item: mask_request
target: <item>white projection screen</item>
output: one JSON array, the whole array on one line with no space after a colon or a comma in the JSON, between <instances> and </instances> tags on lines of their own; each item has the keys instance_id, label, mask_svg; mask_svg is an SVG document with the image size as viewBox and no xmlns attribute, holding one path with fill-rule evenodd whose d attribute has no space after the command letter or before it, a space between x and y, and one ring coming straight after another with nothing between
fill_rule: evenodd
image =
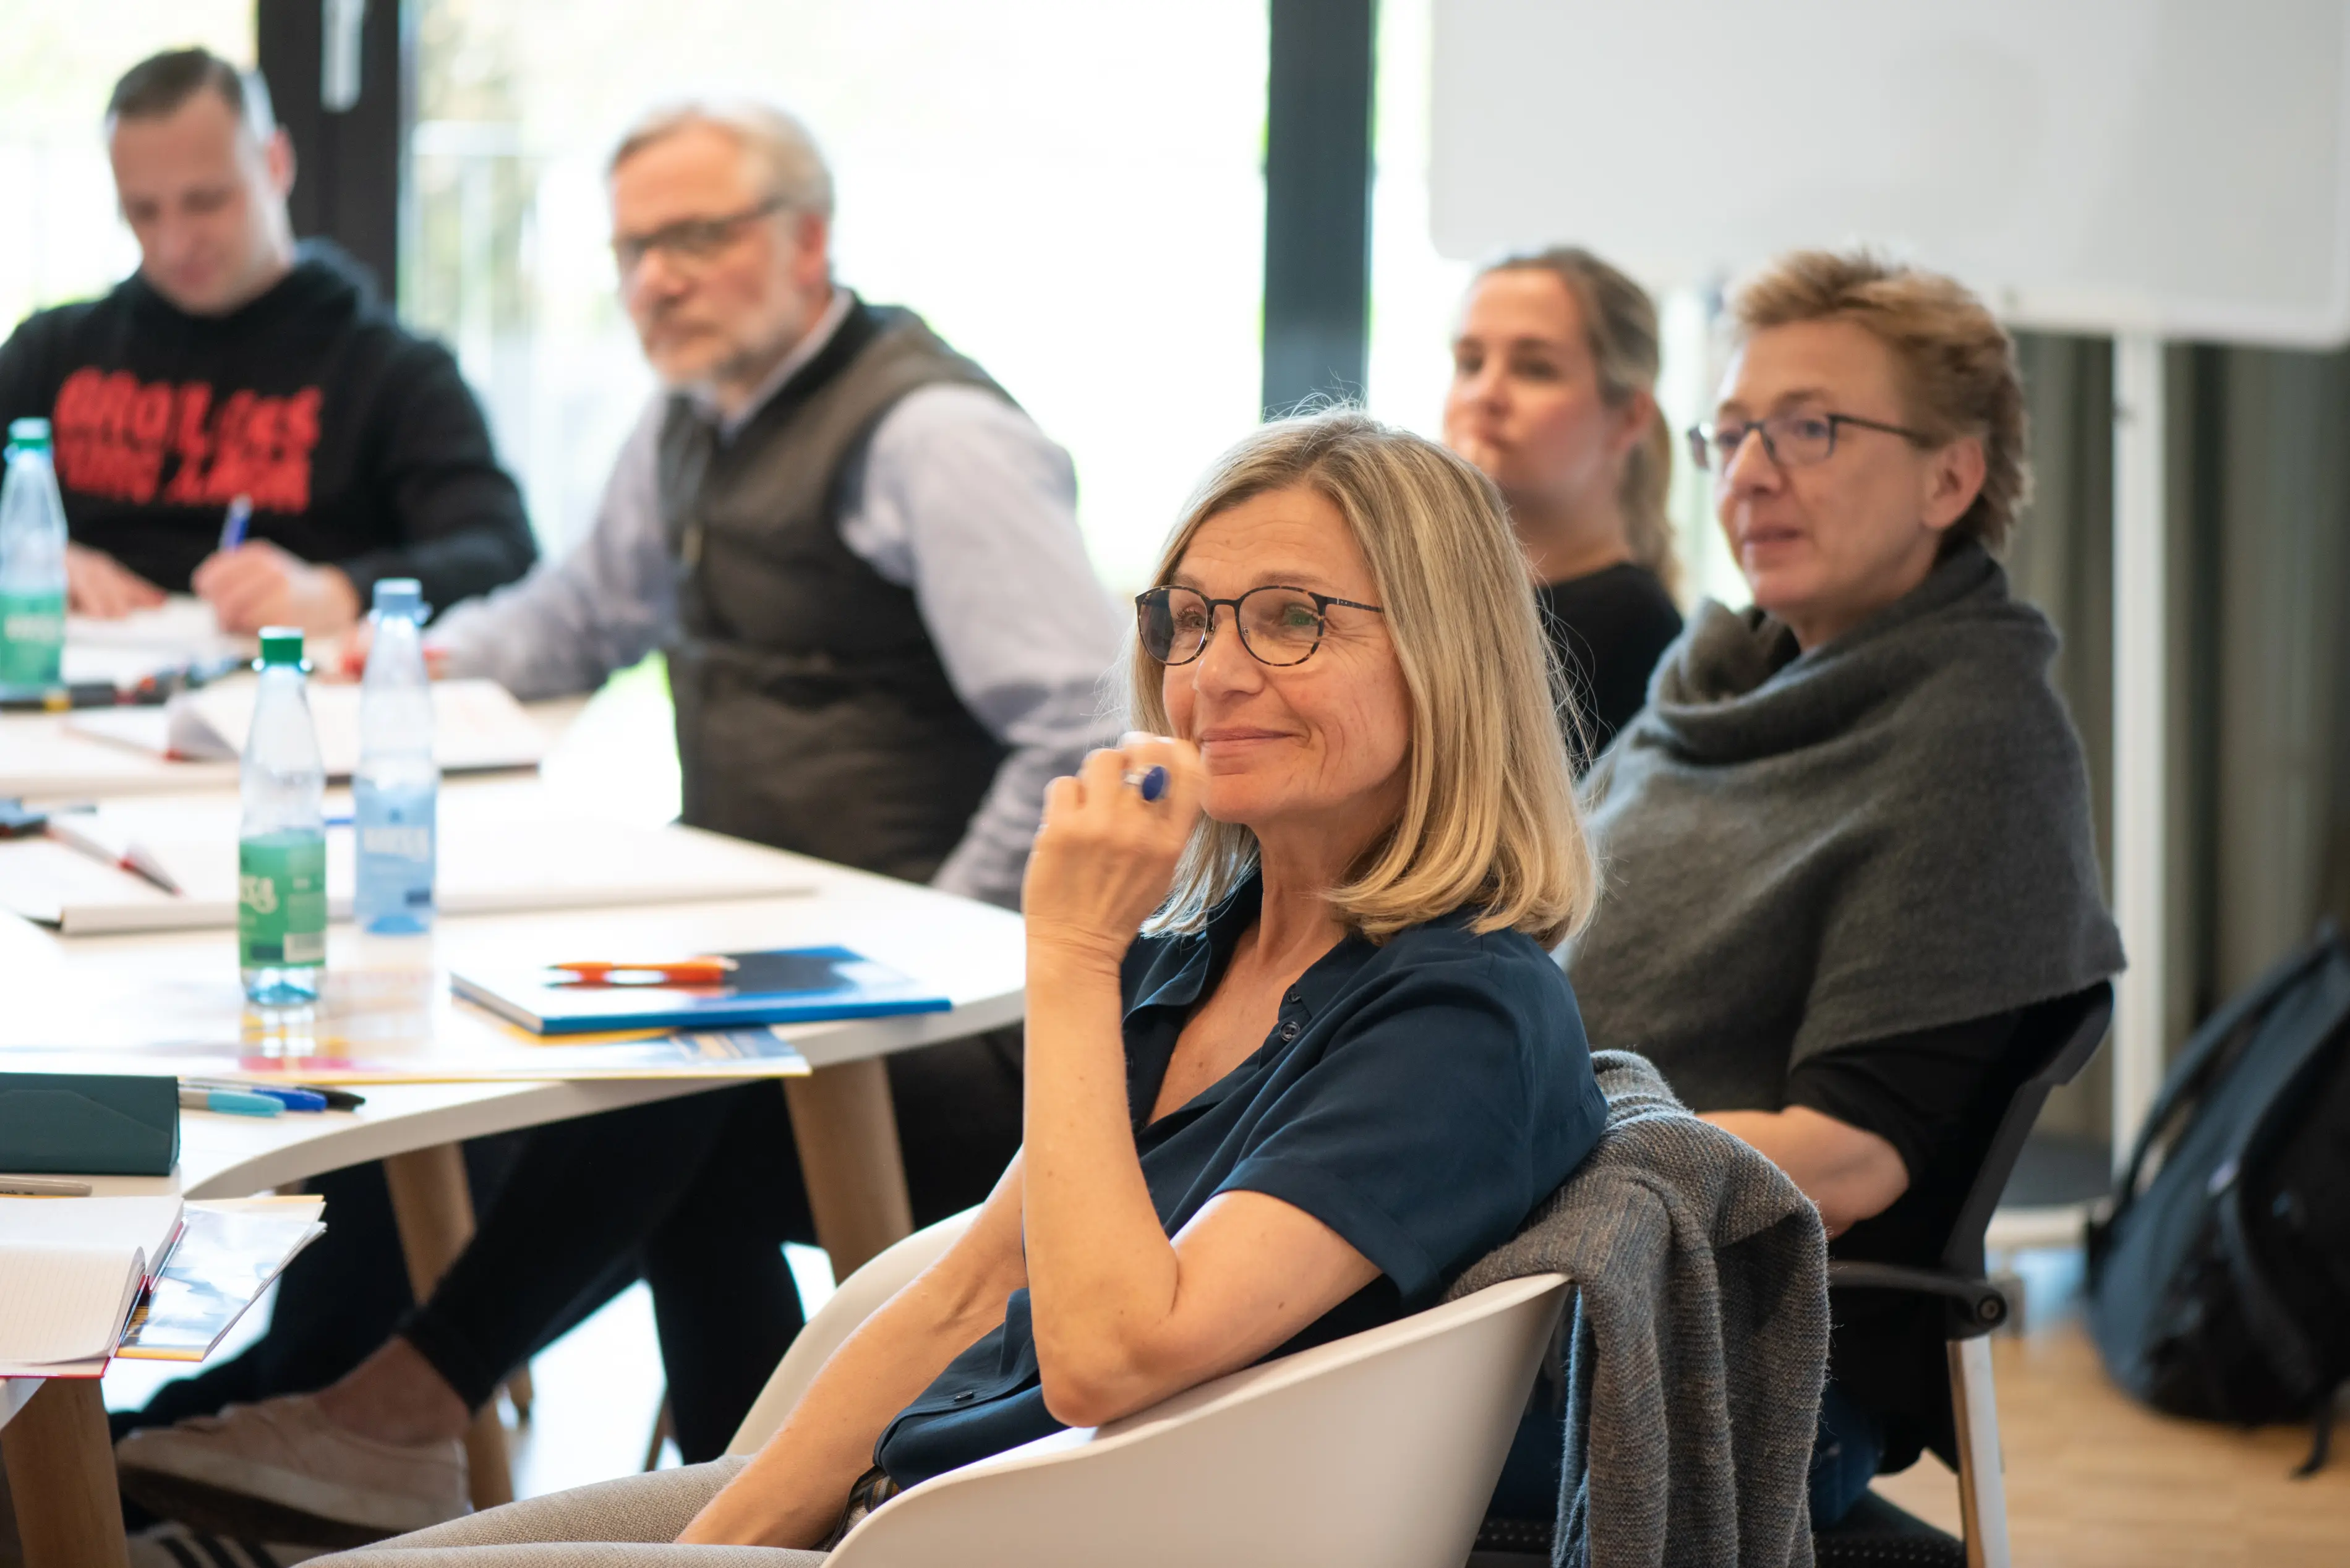
<instances>
[{"instance_id":1,"label":"white projection screen","mask_svg":"<svg viewBox=\"0 0 2350 1568\"><path fill-rule=\"evenodd\" d=\"M1557 240L1586 244L1659 287L1712 285L1786 247L1867 241L1963 278L2017 326L2314 347L2350 339L2350 0L1435 0L1430 223L1437 249L1458 259Z\"/></svg>"}]
</instances>

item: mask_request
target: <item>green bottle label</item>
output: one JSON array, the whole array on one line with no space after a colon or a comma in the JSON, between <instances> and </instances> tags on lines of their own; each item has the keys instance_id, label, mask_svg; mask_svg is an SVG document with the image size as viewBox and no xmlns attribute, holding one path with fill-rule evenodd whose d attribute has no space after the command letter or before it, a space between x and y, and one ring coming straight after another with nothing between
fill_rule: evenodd
<instances>
[{"instance_id":1,"label":"green bottle label","mask_svg":"<svg viewBox=\"0 0 2350 1568\"><path fill-rule=\"evenodd\" d=\"M318 966L324 963L328 909L324 833L296 829L248 837L240 841L238 922L241 968Z\"/></svg>"},{"instance_id":2,"label":"green bottle label","mask_svg":"<svg viewBox=\"0 0 2350 1568\"><path fill-rule=\"evenodd\" d=\"M51 686L59 683L66 628L66 597L61 592L40 594L0 593L0 686Z\"/></svg>"}]
</instances>

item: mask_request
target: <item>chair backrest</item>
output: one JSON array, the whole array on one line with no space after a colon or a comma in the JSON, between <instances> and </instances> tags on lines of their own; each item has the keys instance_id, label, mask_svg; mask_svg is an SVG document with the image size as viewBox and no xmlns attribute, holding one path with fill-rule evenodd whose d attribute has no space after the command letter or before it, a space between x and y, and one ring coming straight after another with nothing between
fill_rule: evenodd
<instances>
[{"instance_id":1,"label":"chair backrest","mask_svg":"<svg viewBox=\"0 0 2350 1568\"><path fill-rule=\"evenodd\" d=\"M2052 1090L2077 1076L2106 1035L2114 1005L2110 983L2103 981L2085 990L2028 1008L2020 1028L2019 1059L2023 1075L2000 1118L1977 1176L1953 1225L1941 1259L1945 1269L1970 1278L1981 1278L1985 1269L1984 1241L1992 1214L2013 1172L2024 1145Z\"/></svg>"},{"instance_id":2,"label":"chair backrest","mask_svg":"<svg viewBox=\"0 0 2350 1568\"><path fill-rule=\"evenodd\" d=\"M864 1319L942 1255L968 1227L979 1210L975 1208L948 1217L896 1242L856 1270L795 1337L729 1444L729 1456L754 1453L780 1426L798 1402L822 1366Z\"/></svg>"},{"instance_id":3,"label":"chair backrest","mask_svg":"<svg viewBox=\"0 0 2350 1568\"><path fill-rule=\"evenodd\" d=\"M899 1496L859 1523L830 1558L831 1568L953 1563L960 1568L1090 1568L1113 1562L1124 1568L1286 1568L1304 1562L1346 1563L1352 1568L1455 1568L1466 1558L1569 1286L1563 1275L1514 1279L1389 1324L1226 1376L1103 1428L1066 1431L931 1480Z\"/></svg>"}]
</instances>

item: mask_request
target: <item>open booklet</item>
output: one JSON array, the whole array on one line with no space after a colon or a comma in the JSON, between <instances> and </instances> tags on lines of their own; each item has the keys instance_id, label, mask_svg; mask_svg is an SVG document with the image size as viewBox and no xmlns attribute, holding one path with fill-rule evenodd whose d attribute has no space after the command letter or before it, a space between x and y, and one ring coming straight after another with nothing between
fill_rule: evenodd
<instances>
[{"instance_id":1,"label":"open booklet","mask_svg":"<svg viewBox=\"0 0 2350 1568\"><path fill-rule=\"evenodd\" d=\"M77 614L68 616L62 676L68 684L104 682L126 691L163 675L199 680L224 672L254 657L255 639L221 631L211 605L192 596L173 595L161 605L108 619Z\"/></svg>"},{"instance_id":2,"label":"open booklet","mask_svg":"<svg viewBox=\"0 0 2350 1568\"><path fill-rule=\"evenodd\" d=\"M0 1376L88 1377L100 1376L110 1355L193 1361L203 1359L299 1251L322 1232L323 1200L316 1198L219 1200L185 1205L175 1196L118 1198L0 1198Z\"/></svg>"},{"instance_id":3,"label":"open booklet","mask_svg":"<svg viewBox=\"0 0 2350 1568\"><path fill-rule=\"evenodd\" d=\"M176 696L161 709L99 708L77 711L66 723L69 731L181 760L226 760L240 757L252 721L258 683L236 678ZM445 773L535 767L547 753L548 736L515 699L494 680L454 679L432 683L435 760ZM330 777L348 778L358 766L361 686L312 682L307 693L325 769Z\"/></svg>"},{"instance_id":4,"label":"open booklet","mask_svg":"<svg viewBox=\"0 0 2350 1568\"><path fill-rule=\"evenodd\" d=\"M117 1353L127 1358L196 1361L203 1359L299 1252L324 1232L324 1200L314 1196L202 1201L188 1205L181 1237L131 1315Z\"/></svg>"},{"instance_id":5,"label":"open booklet","mask_svg":"<svg viewBox=\"0 0 2350 1568\"><path fill-rule=\"evenodd\" d=\"M659 904L805 894L815 880L806 861L779 851L687 827L608 821L557 805L536 779L473 782L444 788L440 800L437 902L451 915L588 908L638 908ZM53 814L47 837L0 844L0 908L75 936L235 926L240 807L236 795L223 794L107 802L91 810ZM348 919L356 876L353 832L344 818L326 833L330 919ZM350 808L338 792L328 808L338 815Z\"/></svg>"}]
</instances>

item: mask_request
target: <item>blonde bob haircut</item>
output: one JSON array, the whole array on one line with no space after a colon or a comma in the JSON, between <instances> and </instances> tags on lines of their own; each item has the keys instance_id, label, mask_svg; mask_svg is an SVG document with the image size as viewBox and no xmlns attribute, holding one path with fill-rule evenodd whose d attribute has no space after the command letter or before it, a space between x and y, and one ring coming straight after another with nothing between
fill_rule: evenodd
<instances>
[{"instance_id":1,"label":"blonde bob haircut","mask_svg":"<svg viewBox=\"0 0 2350 1568\"><path fill-rule=\"evenodd\" d=\"M1438 444L1345 408L1268 422L1230 449L1201 480L1164 549L1154 581L1169 582L1202 524L1235 505L1273 490L1306 486L1336 505L1368 563L1411 703L1408 790L1399 818L1327 897L1339 920L1373 940L1472 906L1478 932L1515 928L1549 948L1581 929L1597 896L1594 862L1576 808L1560 722L1562 680L1538 622L1528 570L1495 487L1477 468ZM1248 828L1201 818L1151 930L1193 931L1254 869L1259 849ZM1129 663L1129 710L1142 730L1168 732L1162 667L1136 644Z\"/></svg>"}]
</instances>

